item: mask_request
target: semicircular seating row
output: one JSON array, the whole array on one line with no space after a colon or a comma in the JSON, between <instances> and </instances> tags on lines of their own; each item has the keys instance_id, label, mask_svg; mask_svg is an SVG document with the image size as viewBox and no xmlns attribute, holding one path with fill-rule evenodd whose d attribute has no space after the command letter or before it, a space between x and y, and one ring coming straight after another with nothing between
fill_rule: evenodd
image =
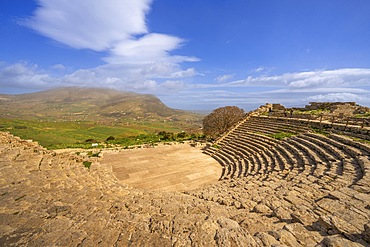
<instances>
[{"instance_id":1,"label":"semicircular seating row","mask_svg":"<svg viewBox=\"0 0 370 247\"><path fill-rule=\"evenodd\" d=\"M367 167L365 166L367 158L370 154L370 146L357 142L347 137L335 134L330 134L327 136L320 134L312 133L310 128L304 125L293 123L287 123L280 119L273 119L262 117L252 117L246 121L218 143L219 148L211 147L204 151L217 160L222 166L223 170L220 179L232 179L260 174L268 174L274 172L284 172L286 175L288 171L303 175L310 175L319 178L327 177L337 181L336 187L352 185L360 181L366 174ZM271 135L283 132L288 132L295 135L280 140L270 137Z\"/></svg>"},{"instance_id":2,"label":"semicircular seating row","mask_svg":"<svg viewBox=\"0 0 370 247\"><path fill-rule=\"evenodd\" d=\"M218 147L211 147L203 151L216 159L223 167L220 183L195 191L189 192L190 195L206 200L248 211L234 217L240 224L245 226L249 232L261 241L262 245L271 246L278 240L290 246L369 246L370 239L370 215L370 145L363 141L358 141L347 136L330 133L326 135L314 133L306 124L301 125L298 120L289 122L283 119L260 117L254 116L245 121L218 142ZM291 136L280 140L270 137L281 132L295 133Z\"/></svg>"}]
</instances>

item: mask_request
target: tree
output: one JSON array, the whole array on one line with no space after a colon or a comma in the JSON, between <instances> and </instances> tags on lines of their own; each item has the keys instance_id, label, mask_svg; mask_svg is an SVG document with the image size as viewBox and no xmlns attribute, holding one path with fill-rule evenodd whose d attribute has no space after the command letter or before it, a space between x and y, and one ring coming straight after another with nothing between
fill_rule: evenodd
<instances>
[{"instance_id":1,"label":"tree","mask_svg":"<svg viewBox=\"0 0 370 247\"><path fill-rule=\"evenodd\" d=\"M107 141L111 141L115 140L115 137L111 136L110 136L105 140Z\"/></svg>"},{"instance_id":2,"label":"tree","mask_svg":"<svg viewBox=\"0 0 370 247\"><path fill-rule=\"evenodd\" d=\"M245 115L244 110L239 108L235 106L224 106L226 107L221 107L214 110L208 115L203 119L203 132L204 134L212 137L216 137L222 134L235 124L241 120L242 120Z\"/></svg>"}]
</instances>

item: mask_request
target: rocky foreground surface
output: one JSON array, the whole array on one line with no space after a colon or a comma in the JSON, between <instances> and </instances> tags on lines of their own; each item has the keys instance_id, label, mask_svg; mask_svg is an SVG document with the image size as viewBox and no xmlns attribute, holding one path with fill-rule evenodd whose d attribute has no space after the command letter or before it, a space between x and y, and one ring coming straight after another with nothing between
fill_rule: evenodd
<instances>
[{"instance_id":1,"label":"rocky foreground surface","mask_svg":"<svg viewBox=\"0 0 370 247\"><path fill-rule=\"evenodd\" d=\"M242 124L219 144L220 148L206 151L220 162L224 169L219 182L208 186L185 192L155 192L129 188L116 179L110 167L101 165L98 159L92 160L76 155L57 154L44 149L36 143L22 140L7 133L0 132L0 246L7 246L370 246L370 145L339 135L326 136L310 133L304 128L296 128L298 135L279 142L259 133L252 133L247 129L251 125ZM83 165L86 161L92 162L90 170ZM248 144L252 139L254 144Z\"/></svg>"},{"instance_id":2,"label":"rocky foreground surface","mask_svg":"<svg viewBox=\"0 0 370 247\"><path fill-rule=\"evenodd\" d=\"M234 207L226 207L217 203L206 201L186 194L142 191L129 188L119 183L115 178L110 168L101 166L96 162L92 164L90 169L85 168L80 157L73 155L56 154L46 150L35 143L24 141L7 133L0 133L0 184L0 230L1 234L0 243L4 246L154 246L189 246L193 245L208 246L216 245L221 246L233 245L248 246L258 246L251 234L230 217L236 212Z\"/></svg>"}]
</instances>

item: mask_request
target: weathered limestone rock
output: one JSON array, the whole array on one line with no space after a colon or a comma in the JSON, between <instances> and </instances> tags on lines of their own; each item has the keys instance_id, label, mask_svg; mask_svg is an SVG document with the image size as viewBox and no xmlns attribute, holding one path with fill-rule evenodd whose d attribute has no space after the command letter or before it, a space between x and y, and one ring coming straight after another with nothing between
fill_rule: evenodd
<instances>
[{"instance_id":1,"label":"weathered limestone rock","mask_svg":"<svg viewBox=\"0 0 370 247\"><path fill-rule=\"evenodd\" d=\"M253 209L253 212L264 214L271 214L272 212L272 211L269 207L265 205L260 203L261 204L257 204Z\"/></svg>"},{"instance_id":2,"label":"weathered limestone rock","mask_svg":"<svg viewBox=\"0 0 370 247\"><path fill-rule=\"evenodd\" d=\"M300 206L298 205L296 209L291 213L291 217L293 222L298 222L304 225L310 225L315 222L317 221L318 216L309 208L304 206Z\"/></svg>"},{"instance_id":3,"label":"weathered limestone rock","mask_svg":"<svg viewBox=\"0 0 370 247\"><path fill-rule=\"evenodd\" d=\"M291 215L291 211L290 210L283 207L280 207L276 208L273 212L273 216L277 217L279 220L284 221L291 221L292 219Z\"/></svg>"},{"instance_id":4,"label":"weathered limestone rock","mask_svg":"<svg viewBox=\"0 0 370 247\"><path fill-rule=\"evenodd\" d=\"M55 202L53 206L48 209L47 212L48 213L50 218L54 218L58 216L64 216L70 213L71 211L71 206L69 205L63 205L63 204L59 202Z\"/></svg>"},{"instance_id":5,"label":"weathered limestone rock","mask_svg":"<svg viewBox=\"0 0 370 247\"><path fill-rule=\"evenodd\" d=\"M284 244L288 246L294 247L298 247L303 245L299 244L295 237L294 238L293 234L288 231L284 229L280 229L276 231L270 231L269 234L273 236L275 239Z\"/></svg>"},{"instance_id":6,"label":"weathered limestone rock","mask_svg":"<svg viewBox=\"0 0 370 247\"><path fill-rule=\"evenodd\" d=\"M240 227L238 223L229 219L225 218L220 218L217 222L221 227L221 229L217 230L216 233L215 237L214 237L217 245L220 246L252 246L250 247L258 246L257 244L251 235L244 229Z\"/></svg>"},{"instance_id":7,"label":"weathered limestone rock","mask_svg":"<svg viewBox=\"0 0 370 247\"><path fill-rule=\"evenodd\" d=\"M304 246L314 246L321 240L321 236L319 233L312 231L307 230L302 224L298 223L291 223L293 224L288 224L284 226L284 229L290 232L296 238L298 242Z\"/></svg>"},{"instance_id":8,"label":"weathered limestone rock","mask_svg":"<svg viewBox=\"0 0 370 247\"><path fill-rule=\"evenodd\" d=\"M332 217L325 215L321 216L320 216L318 221L314 223L313 227L317 230L322 231L326 233L332 235L341 233L340 232L340 231L335 225L333 222L333 221Z\"/></svg>"},{"instance_id":9,"label":"weathered limestone rock","mask_svg":"<svg viewBox=\"0 0 370 247\"><path fill-rule=\"evenodd\" d=\"M263 232L260 232L255 235L255 239L257 239L257 241L255 241L261 245L266 246L271 246L279 244L279 241L278 241L271 235L267 233Z\"/></svg>"},{"instance_id":10,"label":"weathered limestone rock","mask_svg":"<svg viewBox=\"0 0 370 247\"><path fill-rule=\"evenodd\" d=\"M334 247L345 246L362 247L365 245L358 243L354 242L347 239L340 235L333 235L331 236L325 237L319 244L318 246L323 247Z\"/></svg>"},{"instance_id":11,"label":"weathered limestone rock","mask_svg":"<svg viewBox=\"0 0 370 247\"><path fill-rule=\"evenodd\" d=\"M364 225L364 233L363 231L364 240L368 242L369 244L370 242L370 223L368 223Z\"/></svg>"}]
</instances>

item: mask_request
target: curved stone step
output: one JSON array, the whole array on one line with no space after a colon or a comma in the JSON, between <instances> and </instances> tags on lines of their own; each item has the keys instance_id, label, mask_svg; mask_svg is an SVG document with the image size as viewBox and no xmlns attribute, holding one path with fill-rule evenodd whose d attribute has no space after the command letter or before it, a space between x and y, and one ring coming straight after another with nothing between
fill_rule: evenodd
<instances>
[{"instance_id":1,"label":"curved stone step","mask_svg":"<svg viewBox=\"0 0 370 247\"><path fill-rule=\"evenodd\" d=\"M286 161L280 153L275 148L271 148L273 149L270 149L270 151L274 156L276 158L276 162L275 165L276 163L274 170L278 171L282 171L285 170L285 165Z\"/></svg>"},{"instance_id":2,"label":"curved stone step","mask_svg":"<svg viewBox=\"0 0 370 247\"><path fill-rule=\"evenodd\" d=\"M271 118L267 117L263 117L259 116L261 117L252 117L251 120L252 123L256 123L258 125L263 125L274 130L274 133L283 132L303 133L304 132L310 131L310 128L306 126L308 125L306 124L302 124L299 122L288 119Z\"/></svg>"},{"instance_id":3,"label":"curved stone step","mask_svg":"<svg viewBox=\"0 0 370 247\"><path fill-rule=\"evenodd\" d=\"M260 152L264 150L268 149L278 144L276 143L278 142L272 142L268 139L264 139L262 140L259 138L253 135L251 135L248 133L244 134L246 135L240 135L238 139L238 140L243 141L250 144L256 148L255 150L256 152Z\"/></svg>"},{"instance_id":4,"label":"curved stone step","mask_svg":"<svg viewBox=\"0 0 370 247\"><path fill-rule=\"evenodd\" d=\"M312 150L325 162L335 161L337 160L335 156L334 156L322 147L316 144L316 143L309 140L305 139L304 135L299 135L291 138L294 139L308 147Z\"/></svg>"},{"instance_id":5,"label":"curved stone step","mask_svg":"<svg viewBox=\"0 0 370 247\"><path fill-rule=\"evenodd\" d=\"M288 169L292 170L294 166L295 162L294 157L294 155L287 150L285 149L283 145L279 144L272 148L274 149L279 153L282 158L282 159L284 163L284 169Z\"/></svg>"},{"instance_id":6,"label":"curved stone step","mask_svg":"<svg viewBox=\"0 0 370 247\"><path fill-rule=\"evenodd\" d=\"M350 129L346 130L347 129L342 130L338 129L332 129L331 132L340 135L344 135L353 138L366 140L370 141L370 137L368 133L361 133L362 131L357 128L354 129L355 132L351 131Z\"/></svg>"},{"instance_id":7,"label":"curved stone step","mask_svg":"<svg viewBox=\"0 0 370 247\"><path fill-rule=\"evenodd\" d=\"M322 135L315 135L314 137L328 143L332 146L334 146L338 149L342 151L349 157L355 158L357 156L362 154L357 148L353 147L352 147L332 138L332 136L326 137Z\"/></svg>"},{"instance_id":8,"label":"curved stone step","mask_svg":"<svg viewBox=\"0 0 370 247\"><path fill-rule=\"evenodd\" d=\"M271 128L265 126L260 123L245 123L245 125L240 126L239 129L242 133L245 132L257 132L267 134L273 134L280 131L280 130Z\"/></svg>"},{"instance_id":9,"label":"curved stone step","mask_svg":"<svg viewBox=\"0 0 370 247\"><path fill-rule=\"evenodd\" d=\"M310 173L310 174L314 174L314 172L318 165L323 164L324 162L315 152L308 147L299 142L292 138L288 139L285 141L287 142L294 146L303 153L304 157L306 157L307 160L309 165L311 166Z\"/></svg>"},{"instance_id":10,"label":"curved stone step","mask_svg":"<svg viewBox=\"0 0 370 247\"><path fill-rule=\"evenodd\" d=\"M359 156L356 158L356 162L360 165L362 173L362 177L355 181L355 184L350 187L362 193L370 193L370 159L366 156Z\"/></svg>"},{"instance_id":11,"label":"curved stone step","mask_svg":"<svg viewBox=\"0 0 370 247\"><path fill-rule=\"evenodd\" d=\"M330 137L346 145L348 145L357 148L361 153L357 154L360 155L370 156L370 145L363 143L355 141L352 139L351 138L340 135L335 134L331 134Z\"/></svg>"},{"instance_id":12,"label":"curved stone step","mask_svg":"<svg viewBox=\"0 0 370 247\"><path fill-rule=\"evenodd\" d=\"M325 141L323 140L324 138L320 139L318 138L316 139L312 137L304 135L301 136L315 143L324 149L331 153L332 157L337 159L338 160L342 160L347 158L348 156L346 153L339 149L334 145L331 145L332 141L328 140L330 138L325 138Z\"/></svg>"},{"instance_id":13,"label":"curved stone step","mask_svg":"<svg viewBox=\"0 0 370 247\"><path fill-rule=\"evenodd\" d=\"M246 142L240 139L234 141L233 145L237 146L240 151L244 150L244 152L242 152L246 154L246 156L253 155L261 150L259 150L259 149L252 144L248 142Z\"/></svg>"},{"instance_id":14,"label":"curved stone step","mask_svg":"<svg viewBox=\"0 0 370 247\"><path fill-rule=\"evenodd\" d=\"M295 162L297 165L297 169L302 171L305 169L305 165L308 165L309 163L308 159L302 154L302 152L293 145L292 146L289 142L283 141L281 141L280 144L287 150L294 155Z\"/></svg>"},{"instance_id":15,"label":"curved stone step","mask_svg":"<svg viewBox=\"0 0 370 247\"><path fill-rule=\"evenodd\" d=\"M229 167L229 171L227 175L228 178L233 178L235 173L237 172L237 167L238 167L236 163L238 162L238 158L233 150L227 146L226 147L222 147L222 148L219 152L223 154L229 161L228 165Z\"/></svg>"},{"instance_id":16,"label":"curved stone step","mask_svg":"<svg viewBox=\"0 0 370 247\"><path fill-rule=\"evenodd\" d=\"M299 136L298 136L290 138L301 144L301 147L305 145L305 148L306 152L310 153L311 157L315 157L316 163L315 171L318 176L321 176L322 172L329 171L330 169L330 165L331 163L336 161L336 160L332 155L322 148L317 145L316 144L304 139Z\"/></svg>"},{"instance_id":17,"label":"curved stone step","mask_svg":"<svg viewBox=\"0 0 370 247\"><path fill-rule=\"evenodd\" d=\"M251 138L249 139L255 140L259 142L268 146L273 146L277 144L278 142L277 140L268 136L260 134L253 132L247 132L243 135L245 135Z\"/></svg>"}]
</instances>

